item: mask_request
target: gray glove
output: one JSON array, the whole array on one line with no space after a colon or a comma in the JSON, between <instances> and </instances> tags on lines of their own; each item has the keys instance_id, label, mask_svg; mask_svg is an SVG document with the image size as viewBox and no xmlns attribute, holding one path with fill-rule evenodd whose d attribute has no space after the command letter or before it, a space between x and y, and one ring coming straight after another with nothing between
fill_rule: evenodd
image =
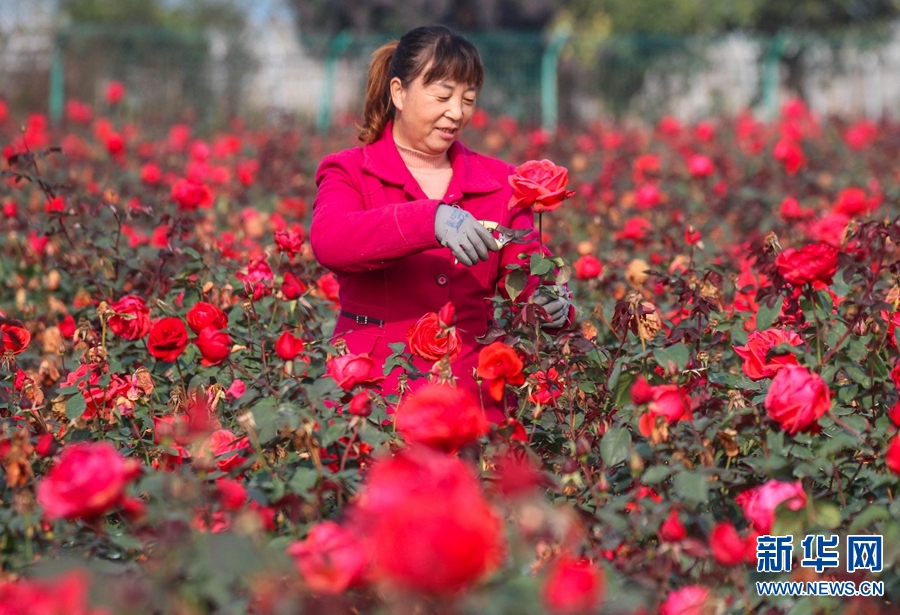
<instances>
[{"instance_id":1,"label":"gray glove","mask_svg":"<svg viewBox=\"0 0 900 615\"><path fill-rule=\"evenodd\" d=\"M471 266L480 260L485 261L489 258L489 251L497 251L501 247L491 233L475 219L472 214L462 209L445 204L440 204L437 208L435 218L435 235L441 245L450 248L455 257L466 266Z\"/></svg>"},{"instance_id":2,"label":"gray glove","mask_svg":"<svg viewBox=\"0 0 900 615\"><path fill-rule=\"evenodd\" d=\"M533 303L542 306L548 313L550 317L550 321L541 323L541 328L560 328L567 324L568 320L569 310L571 304L568 298L568 294L567 290L559 286L541 286L534 292Z\"/></svg>"}]
</instances>

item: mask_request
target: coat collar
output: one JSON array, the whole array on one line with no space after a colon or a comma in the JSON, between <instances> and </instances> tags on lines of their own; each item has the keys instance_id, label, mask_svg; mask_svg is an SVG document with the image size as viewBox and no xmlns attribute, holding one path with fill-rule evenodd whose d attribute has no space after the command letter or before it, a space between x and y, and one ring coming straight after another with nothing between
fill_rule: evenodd
<instances>
[{"instance_id":1,"label":"coat collar","mask_svg":"<svg viewBox=\"0 0 900 615\"><path fill-rule=\"evenodd\" d=\"M406 187L407 192L412 193L412 189L417 183L403 161L394 143L392 132L392 122L390 120L378 140L363 147L363 170L388 183ZM502 189L502 184L493 177L481 163L476 155L456 140L450 147L448 154L453 170L453 183L464 193L487 193Z\"/></svg>"}]
</instances>

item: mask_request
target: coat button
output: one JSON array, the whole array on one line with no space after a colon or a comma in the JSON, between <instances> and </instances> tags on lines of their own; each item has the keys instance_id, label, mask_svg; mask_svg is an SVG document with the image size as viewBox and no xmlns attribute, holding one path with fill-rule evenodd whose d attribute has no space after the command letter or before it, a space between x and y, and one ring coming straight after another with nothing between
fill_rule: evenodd
<instances>
[{"instance_id":1,"label":"coat button","mask_svg":"<svg viewBox=\"0 0 900 615\"><path fill-rule=\"evenodd\" d=\"M436 283L440 286L445 286L448 282L449 281L448 276L444 274L439 274L436 279Z\"/></svg>"}]
</instances>

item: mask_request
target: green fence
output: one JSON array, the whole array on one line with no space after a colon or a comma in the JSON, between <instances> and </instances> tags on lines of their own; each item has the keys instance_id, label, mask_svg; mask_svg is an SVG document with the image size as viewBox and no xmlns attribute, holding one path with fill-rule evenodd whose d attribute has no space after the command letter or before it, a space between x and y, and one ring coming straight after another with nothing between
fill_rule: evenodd
<instances>
[{"instance_id":1,"label":"green fence","mask_svg":"<svg viewBox=\"0 0 900 615\"><path fill-rule=\"evenodd\" d=\"M560 121L571 125L603 114L630 114L652 119L668 113L690 117L751 107L771 115L789 90L799 91L821 112L880 117L900 108L900 44L895 38L857 33L834 37L781 35L771 39L738 34L708 38L633 36L595 38L522 32L468 33L482 55L488 75L478 104L493 114L507 114L528 125L540 125L552 131ZM54 35L49 75L49 110L54 119L62 118L65 99L73 98L101 104L103 84L113 79L124 81L129 90L128 111L146 121L173 122L184 118L216 125L233 115L282 117L286 114L304 116L324 131L340 112L360 113L364 94L366 68L372 51L391 38L388 34L362 37L349 34L297 36L289 27L282 33L213 33L77 25Z\"/></svg>"}]
</instances>

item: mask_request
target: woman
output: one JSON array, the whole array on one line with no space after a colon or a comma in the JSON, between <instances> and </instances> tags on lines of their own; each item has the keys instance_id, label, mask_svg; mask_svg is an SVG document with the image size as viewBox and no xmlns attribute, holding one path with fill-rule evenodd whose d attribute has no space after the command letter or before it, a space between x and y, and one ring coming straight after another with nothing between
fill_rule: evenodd
<instances>
[{"instance_id":1,"label":"woman","mask_svg":"<svg viewBox=\"0 0 900 615\"><path fill-rule=\"evenodd\" d=\"M333 336L344 339L351 354L368 353L379 367L391 353L388 343L405 342L408 329L427 313L439 311L448 301L455 306L463 350L451 366L458 386L472 390L482 401L490 421L505 421L501 405L479 388L473 374L481 347L475 339L487 331L493 311L490 299L498 288L505 296L502 280L508 264L527 264L528 255L539 249L535 232L527 233L533 240L501 246L478 220L491 220L509 228L534 230L532 212L507 210L512 191L508 178L515 166L473 153L457 141L470 119L485 76L480 56L472 44L446 27L419 27L375 51L370 65L361 139L364 145L324 157L316 176L318 192L314 202L310 239L317 260L337 275L341 310ZM569 322L571 308L567 300L537 287L537 281L516 300L532 300L546 309L551 319L542 326L558 328ZM382 384L384 394L395 393L400 369L395 369ZM418 359L417 367L426 372L432 366ZM414 389L422 380L409 383Z\"/></svg>"}]
</instances>

